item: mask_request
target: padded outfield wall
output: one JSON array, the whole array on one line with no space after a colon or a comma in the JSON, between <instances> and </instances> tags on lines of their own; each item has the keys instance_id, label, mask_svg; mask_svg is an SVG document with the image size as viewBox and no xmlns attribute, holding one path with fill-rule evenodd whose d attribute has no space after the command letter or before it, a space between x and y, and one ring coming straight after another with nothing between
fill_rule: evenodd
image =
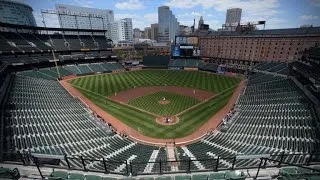
<instances>
[{"instance_id":1,"label":"padded outfield wall","mask_svg":"<svg viewBox=\"0 0 320 180\"><path fill-rule=\"evenodd\" d=\"M143 59L143 65L150 67L167 67L169 63L170 59L170 56L144 56Z\"/></svg>"}]
</instances>

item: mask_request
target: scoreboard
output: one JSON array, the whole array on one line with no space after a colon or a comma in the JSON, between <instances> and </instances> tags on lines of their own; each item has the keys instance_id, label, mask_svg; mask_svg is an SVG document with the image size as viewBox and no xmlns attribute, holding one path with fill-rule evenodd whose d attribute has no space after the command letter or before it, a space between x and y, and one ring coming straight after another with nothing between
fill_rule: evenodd
<instances>
[{"instance_id":1,"label":"scoreboard","mask_svg":"<svg viewBox=\"0 0 320 180\"><path fill-rule=\"evenodd\" d=\"M194 45L198 45L199 43L199 38L196 36L176 36L175 39L175 43L176 45L185 44Z\"/></svg>"},{"instance_id":2,"label":"scoreboard","mask_svg":"<svg viewBox=\"0 0 320 180\"><path fill-rule=\"evenodd\" d=\"M199 43L199 38L196 36L176 36L175 39L175 45L172 45L171 50L173 58L174 57L196 57L200 56L200 50L198 45Z\"/></svg>"}]
</instances>

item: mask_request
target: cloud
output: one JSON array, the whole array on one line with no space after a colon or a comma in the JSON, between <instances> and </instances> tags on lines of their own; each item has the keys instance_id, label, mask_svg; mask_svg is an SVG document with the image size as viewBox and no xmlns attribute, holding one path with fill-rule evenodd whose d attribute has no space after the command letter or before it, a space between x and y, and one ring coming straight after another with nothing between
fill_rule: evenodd
<instances>
[{"instance_id":1,"label":"cloud","mask_svg":"<svg viewBox=\"0 0 320 180\"><path fill-rule=\"evenodd\" d=\"M319 16L309 15L304 15L300 16L301 19L306 20L315 20L319 18Z\"/></svg>"},{"instance_id":2,"label":"cloud","mask_svg":"<svg viewBox=\"0 0 320 180\"><path fill-rule=\"evenodd\" d=\"M169 2L165 3L165 5L175 8L179 8L188 9L192 8L198 5L199 3L193 0L170 0Z\"/></svg>"},{"instance_id":3,"label":"cloud","mask_svg":"<svg viewBox=\"0 0 320 180\"><path fill-rule=\"evenodd\" d=\"M117 14L115 14L115 20L118 20L126 18L130 18L135 19L139 17L137 14L133 14L123 13L124 14L119 13Z\"/></svg>"},{"instance_id":4,"label":"cloud","mask_svg":"<svg viewBox=\"0 0 320 180\"><path fill-rule=\"evenodd\" d=\"M316 7L320 7L320 0L312 0L311 3L312 5Z\"/></svg>"},{"instance_id":5,"label":"cloud","mask_svg":"<svg viewBox=\"0 0 320 180\"><path fill-rule=\"evenodd\" d=\"M80 6L84 7L91 8L93 7L94 3L92 0L73 0L73 1L70 5Z\"/></svg>"},{"instance_id":6,"label":"cloud","mask_svg":"<svg viewBox=\"0 0 320 180\"><path fill-rule=\"evenodd\" d=\"M40 12L35 12L33 13L36 21L37 26L42 27L46 26L47 27L52 27L59 28L60 26L58 18L58 16L54 14L46 14L42 15L44 16L45 25L44 25L42 16Z\"/></svg>"},{"instance_id":7,"label":"cloud","mask_svg":"<svg viewBox=\"0 0 320 180\"><path fill-rule=\"evenodd\" d=\"M158 21L158 13L149 13L144 15L145 20L149 21L147 22L157 23Z\"/></svg>"},{"instance_id":8,"label":"cloud","mask_svg":"<svg viewBox=\"0 0 320 180\"><path fill-rule=\"evenodd\" d=\"M116 3L115 6L116 8L120 9L133 10L144 9L145 7L142 2L139 1L141 0L126 0L128 1L124 1Z\"/></svg>"},{"instance_id":9,"label":"cloud","mask_svg":"<svg viewBox=\"0 0 320 180\"><path fill-rule=\"evenodd\" d=\"M203 15L199 12L194 12L190 13L179 14L176 16L182 18L186 17L184 18L193 17L191 18L195 17L199 17L198 18Z\"/></svg>"},{"instance_id":10,"label":"cloud","mask_svg":"<svg viewBox=\"0 0 320 180\"><path fill-rule=\"evenodd\" d=\"M269 20L270 18L277 17L279 14L284 13L279 10L280 4L279 0L245 0L247 1L239 0L186 0L182 1L178 0L170 0L170 1L165 4L167 4L172 6L173 7L177 8L186 9L200 5L198 6L200 6L205 10L213 9L219 13L221 13L225 14L227 9L232 8L241 8L242 10L242 18L243 20L247 19L258 20ZM181 3L185 3L185 1L187 5L181 5Z\"/></svg>"}]
</instances>

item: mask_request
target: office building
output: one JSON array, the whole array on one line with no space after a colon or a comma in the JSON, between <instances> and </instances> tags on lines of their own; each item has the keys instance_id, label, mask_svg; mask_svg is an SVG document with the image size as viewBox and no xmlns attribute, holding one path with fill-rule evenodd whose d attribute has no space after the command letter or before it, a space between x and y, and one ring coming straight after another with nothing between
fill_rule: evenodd
<instances>
[{"instance_id":1,"label":"office building","mask_svg":"<svg viewBox=\"0 0 320 180\"><path fill-rule=\"evenodd\" d=\"M178 35L190 35L192 32L192 28L188 26L182 25L179 26L179 31Z\"/></svg>"},{"instance_id":2,"label":"office building","mask_svg":"<svg viewBox=\"0 0 320 180\"><path fill-rule=\"evenodd\" d=\"M225 23L228 24L239 24L241 20L242 9L238 8L231 8L233 9L229 9L227 10L226 19Z\"/></svg>"},{"instance_id":3,"label":"office building","mask_svg":"<svg viewBox=\"0 0 320 180\"><path fill-rule=\"evenodd\" d=\"M133 31L133 37L136 38L141 38L141 30L138 28L134 28Z\"/></svg>"},{"instance_id":4,"label":"office building","mask_svg":"<svg viewBox=\"0 0 320 180\"><path fill-rule=\"evenodd\" d=\"M130 18L124 18L109 24L110 33L111 35L110 37L114 44L126 42L127 43L133 43L133 36L132 23L132 19Z\"/></svg>"},{"instance_id":5,"label":"office building","mask_svg":"<svg viewBox=\"0 0 320 180\"><path fill-rule=\"evenodd\" d=\"M158 24L159 28L158 39L159 42L163 42L170 43L174 41L175 34L176 35L177 35L179 31L179 22L178 24L177 19L175 16L169 8L168 6L161 6L159 7L158 8Z\"/></svg>"},{"instance_id":6,"label":"office building","mask_svg":"<svg viewBox=\"0 0 320 180\"><path fill-rule=\"evenodd\" d=\"M33 11L32 7L26 4L14 1L5 0L1 0L0 3L0 22L5 23L7 23L21 25L36 26L36 22L32 12Z\"/></svg>"},{"instance_id":7,"label":"office building","mask_svg":"<svg viewBox=\"0 0 320 180\"><path fill-rule=\"evenodd\" d=\"M144 38L147 39L151 39L151 28L150 27L146 27L144 31Z\"/></svg>"},{"instance_id":8,"label":"office building","mask_svg":"<svg viewBox=\"0 0 320 180\"><path fill-rule=\"evenodd\" d=\"M151 24L151 39L157 41L158 41L158 36L159 28L157 23L153 24Z\"/></svg>"}]
</instances>

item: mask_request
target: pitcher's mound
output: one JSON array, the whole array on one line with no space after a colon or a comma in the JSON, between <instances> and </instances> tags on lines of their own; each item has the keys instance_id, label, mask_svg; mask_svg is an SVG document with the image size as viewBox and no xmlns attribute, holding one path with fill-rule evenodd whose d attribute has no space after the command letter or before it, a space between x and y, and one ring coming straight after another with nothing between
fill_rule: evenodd
<instances>
[{"instance_id":1,"label":"pitcher's mound","mask_svg":"<svg viewBox=\"0 0 320 180\"><path fill-rule=\"evenodd\" d=\"M156 118L157 123L161 124L162 125L173 125L178 123L179 122L179 118L176 116L161 116Z\"/></svg>"},{"instance_id":2,"label":"pitcher's mound","mask_svg":"<svg viewBox=\"0 0 320 180\"><path fill-rule=\"evenodd\" d=\"M158 101L159 103L160 104L165 105L170 103L170 101L168 100L162 100Z\"/></svg>"}]
</instances>

